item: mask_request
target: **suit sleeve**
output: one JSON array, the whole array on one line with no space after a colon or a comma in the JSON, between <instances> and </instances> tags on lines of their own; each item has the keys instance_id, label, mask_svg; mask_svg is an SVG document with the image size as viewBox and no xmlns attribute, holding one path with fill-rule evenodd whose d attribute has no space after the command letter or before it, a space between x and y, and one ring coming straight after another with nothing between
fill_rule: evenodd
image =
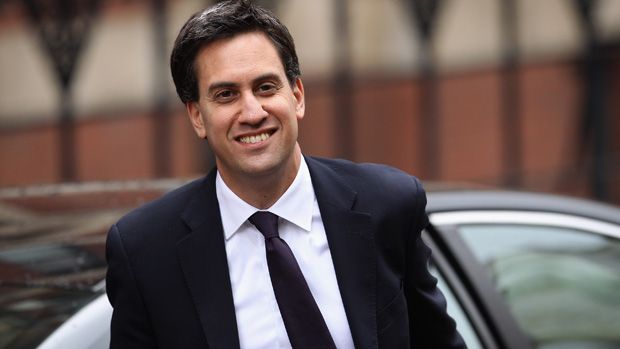
<instances>
[{"instance_id":1,"label":"suit sleeve","mask_svg":"<svg viewBox=\"0 0 620 349\"><path fill-rule=\"evenodd\" d=\"M110 348L157 348L154 336L146 309L138 288L134 274L117 225L113 225L108 233L106 248L106 255L108 266L106 281L107 296L113 308L113 313L111 323L111 339Z\"/></svg>"},{"instance_id":2,"label":"suit sleeve","mask_svg":"<svg viewBox=\"0 0 620 349\"><path fill-rule=\"evenodd\" d=\"M446 312L446 301L442 293L437 287L437 280L429 273L428 266L431 252L421 238L421 232L429 222L425 212L426 196L421 185L416 179L412 178L416 187L416 200L407 245L407 270L404 282L404 288L408 306L410 339L412 348L431 348L435 349L452 348L467 348L457 330L455 322Z\"/></svg>"}]
</instances>

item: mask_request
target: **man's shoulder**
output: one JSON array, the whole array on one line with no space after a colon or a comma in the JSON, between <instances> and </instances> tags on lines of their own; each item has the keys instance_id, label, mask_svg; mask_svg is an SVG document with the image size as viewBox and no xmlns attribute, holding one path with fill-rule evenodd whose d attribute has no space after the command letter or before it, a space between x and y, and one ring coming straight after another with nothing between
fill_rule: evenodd
<instances>
[{"instance_id":1,"label":"man's shoulder","mask_svg":"<svg viewBox=\"0 0 620 349\"><path fill-rule=\"evenodd\" d=\"M421 185L418 179L414 176L394 167L382 164L372 163L358 163L348 160L317 157L306 157L307 163L317 171L332 171L334 175L341 177L348 183L362 185L374 185L387 187L398 186L412 186L422 190Z\"/></svg>"},{"instance_id":2,"label":"man's shoulder","mask_svg":"<svg viewBox=\"0 0 620 349\"><path fill-rule=\"evenodd\" d=\"M329 190L338 185L349 189L357 194L358 204L376 207L379 202L381 206L404 207L425 206L426 200L425 192L421 183L417 178L399 169L386 165L371 163L357 163L347 160L310 157L306 158L316 190Z\"/></svg>"},{"instance_id":3,"label":"man's shoulder","mask_svg":"<svg viewBox=\"0 0 620 349\"><path fill-rule=\"evenodd\" d=\"M116 225L124 227L141 226L161 226L172 220L180 218L185 208L200 189L205 183L205 178L200 178L187 183L166 193L160 197L141 206L131 211L121 218Z\"/></svg>"},{"instance_id":4,"label":"man's shoulder","mask_svg":"<svg viewBox=\"0 0 620 349\"><path fill-rule=\"evenodd\" d=\"M346 195L354 192L356 210L370 213L375 217L392 217L401 220L416 214L423 211L426 204L426 195L421 183L417 178L405 172L390 166L371 163L356 163L346 160L315 158L306 158L310 170L315 191L319 200L326 197L335 198L330 192Z\"/></svg>"}]
</instances>

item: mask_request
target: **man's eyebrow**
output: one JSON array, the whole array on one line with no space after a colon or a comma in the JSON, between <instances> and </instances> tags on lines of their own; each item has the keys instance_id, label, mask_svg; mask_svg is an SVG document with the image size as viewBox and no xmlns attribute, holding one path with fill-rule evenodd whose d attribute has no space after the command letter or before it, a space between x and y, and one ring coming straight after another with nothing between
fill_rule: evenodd
<instances>
[{"instance_id":1,"label":"man's eyebrow","mask_svg":"<svg viewBox=\"0 0 620 349\"><path fill-rule=\"evenodd\" d=\"M259 76L253 80L255 83L267 80L276 80L277 82L281 82L281 79L279 75L275 73L266 73Z\"/></svg>"},{"instance_id":2,"label":"man's eyebrow","mask_svg":"<svg viewBox=\"0 0 620 349\"><path fill-rule=\"evenodd\" d=\"M236 88L240 85L239 84L231 82L227 82L223 81L225 82L217 82L210 85L208 89L208 95L212 94L215 90L229 88Z\"/></svg>"}]
</instances>

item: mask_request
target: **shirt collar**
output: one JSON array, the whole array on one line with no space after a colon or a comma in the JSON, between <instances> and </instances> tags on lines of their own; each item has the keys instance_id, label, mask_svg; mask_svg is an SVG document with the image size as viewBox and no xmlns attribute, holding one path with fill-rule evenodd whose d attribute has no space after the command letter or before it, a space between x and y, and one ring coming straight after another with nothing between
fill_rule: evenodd
<instances>
[{"instance_id":1,"label":"shirt collar","mask_svg":"<svg viewBox=\"0 0 620 349\"><path fill-rule=\"evenodd\" d=\"M311 228L313 211L315 196L309 171L305 160L302 155L298 172L293 182L285 192L267 211L271 212L309 232ZM241 199L225 184L218 170L216 178L216 193L219 204L225 239L227 240L231 238L247 220L250 216L259 210Z\"/></svg>"}]
</instances>

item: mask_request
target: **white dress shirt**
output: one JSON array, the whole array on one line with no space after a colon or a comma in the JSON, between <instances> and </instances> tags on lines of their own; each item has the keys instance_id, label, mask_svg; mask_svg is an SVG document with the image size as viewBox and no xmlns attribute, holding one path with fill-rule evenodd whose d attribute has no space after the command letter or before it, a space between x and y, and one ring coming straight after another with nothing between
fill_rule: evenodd
<instances>
[{"instance_id":1,"label":"white dress shirt","mask_svg":"<svg viewBox=\"0 0 620 349\"><path fill-rule=\"evenodd\" d=\"M264 237L247 219L258 210L241 199L228 188L218 172L216 182L216 191L224 230L226 249L241 349L261 349L292 348L290 344L272 287L266 259ZM336 345L340 349L354 348L352 337L342 302L325 231L307 165L302 157L300 168L292 184L273 206L266 210L279 216L279 233L281 238L285 240L293 252Z\"/></svg>"}]
</instances>

